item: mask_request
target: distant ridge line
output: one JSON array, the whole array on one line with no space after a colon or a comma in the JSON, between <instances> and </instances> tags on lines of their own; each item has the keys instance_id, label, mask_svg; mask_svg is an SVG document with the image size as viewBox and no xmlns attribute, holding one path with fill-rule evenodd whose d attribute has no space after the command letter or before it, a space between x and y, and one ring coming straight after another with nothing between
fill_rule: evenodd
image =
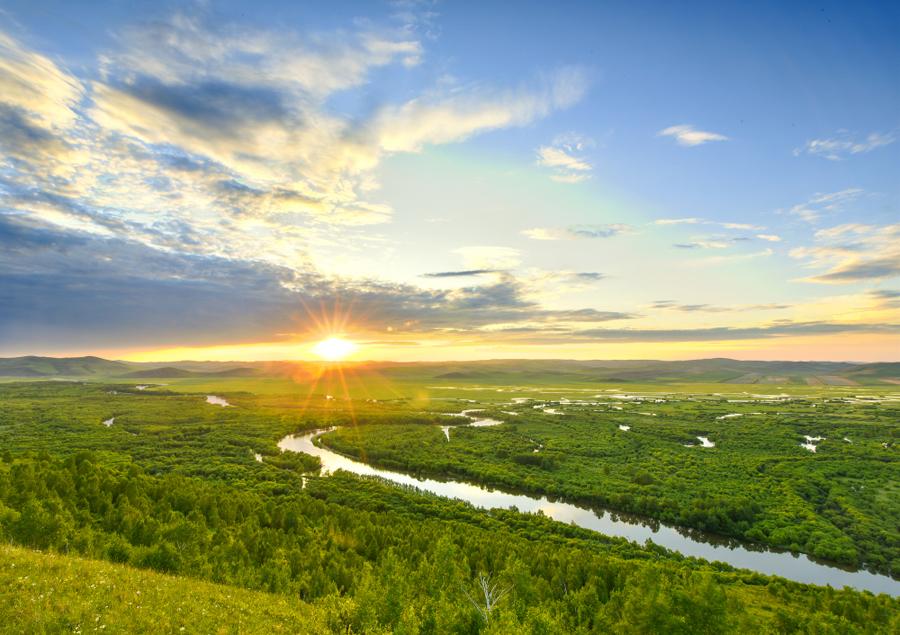
<instances>
[{"instance_id":1,"label":"distant ridge line","mask_svg":"<svg viewBox=\"0 0 900 635\"><path fill-rule=\"evenodd\" d=\"M659 360L496 359L492 360L428 362L356 361L343 363L359 373L378 372L396 380L426 380L436 382L464 381L491 384L506 384L548 382L595 383L660 383L797 384L815 386L900 385L900 362L853 363L849 362L736 360L727 357L673 361ZM104 359L96 356L52 357L30 355L0 359L0 376L27 379L56 378L138 379L208 377L213 378L266 377L289 376L298 369L334 365L323 362L305 361L258 361L230 362L186 360L154 363Z\"/></svg>"}]
</instances>

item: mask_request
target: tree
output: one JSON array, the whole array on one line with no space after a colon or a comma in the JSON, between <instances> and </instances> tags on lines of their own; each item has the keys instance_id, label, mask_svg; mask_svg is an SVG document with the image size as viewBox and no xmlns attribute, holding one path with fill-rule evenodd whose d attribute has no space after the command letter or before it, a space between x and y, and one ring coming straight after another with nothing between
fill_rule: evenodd
<instances>
[{"instance_id":1,"label":"tree","mask_svg":"<svg viewBox=\"0 0 900 635\"><path fill-rule=\"evenodd\" d=\"M486 624L488 623L492 612L508 593L510 587L501 587L499 583L492 583L490 574L483 574L479 576L477 583L478 591L476 594L470 594L468 590L463 589L466 596L479 613Z\"/></svg>"}]
</instances>

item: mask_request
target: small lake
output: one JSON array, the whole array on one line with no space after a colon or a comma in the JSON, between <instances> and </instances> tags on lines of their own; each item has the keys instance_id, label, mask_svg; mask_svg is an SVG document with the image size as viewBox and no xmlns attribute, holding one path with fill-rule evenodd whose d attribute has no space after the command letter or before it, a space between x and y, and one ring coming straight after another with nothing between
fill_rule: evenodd
<instances>
[{"instance_id":1,"label":"small lake","mask_svg":"<svg viewBox=\"0 0 900 635\"><path fill-rule=\"evenodd\" d=\"M846 586L900 597L900 583L885 575L876 574L863 570L848 570L814 561L805 555L777 551L754 545L737 545L735 541L656 523L651 524L624 520L608 512L596 511L560 501L551 501L546 498L502 492L466 482L419 479L403 473L376 468L316 445L313 439L336 428L329 428L303 434L284 437L277 446L284 451L301 452L319 457L325 474L341 470L364 476L376 476L392 482L417 488L442 497L462 500L482 509L514 507L525 513L541 512L550 518L611 536L624 538L641 544L648 540L658 545L685 555L723 563L769 575L776 575L799 582L841 588Z\"/></svg>"}]
</instances>

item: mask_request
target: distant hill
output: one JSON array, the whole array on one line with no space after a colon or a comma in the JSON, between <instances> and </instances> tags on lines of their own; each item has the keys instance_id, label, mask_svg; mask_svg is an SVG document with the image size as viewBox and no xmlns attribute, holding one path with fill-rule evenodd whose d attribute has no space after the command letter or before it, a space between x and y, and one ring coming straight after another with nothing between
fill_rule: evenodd
<instances>
[{"instance_id":1,"label":"distant hill","mask_svg":"<svg viewBox=\"0 0 900 635\"><path fill-rule=\"evenodd\" d=\"M135 371L121 376L125 378L147 379L158 378L208 377L241 377L254 376L259 374L258 370L251 368L234 368L221 371L208 371L210 372L188 370L172 366Z\"/></svg>"},{"instance_id":2,"label":"distant hill","mask_svg":"<svg viewBox=\"0 0 900 635\"><path fill-rule=\"evenodd\" d=\"M408 364L374 364L374 370L391 378L412 377L429 378L437 384L463 382L503 385L570 382L577 383L700 383L814 385L881 385L900 384L900 363L858 364L842 362L745 361L720 358L680 361L632 360L489 360L482 361Z\"/></svg>"},{"instance_id":3,"label":"distant hill","mask_svg":"<svg viewBox=\"0 0 900 635\"><path fill-rule=\"evenodd\" d=\"M107 360L93 356L66 358L61 358L29 356L10 358L0 358L0 376L23 377L64 377L103 376L117 375L134 369L127 363Z\"/></svg>"},{"instance_id":4,"label":"distant hill","mask_svg":"<svg viewBox=\"0 0 900 635\"><path fill-rule=\"evenodd\" d=\"M490 360L459 362L363 362L351 364L357 375L373 374L399 381L432 381L436 384L469 383L502 385L554 383L691 383L827 385L900 385L900 362L863 364L839 362L745 361L721 358L679 361L639 360ZM26 378L76 377L80 378L137 379L213 377L291 376L299 370L317 370L320 364L314 362L215 362L185 361L169 362L164 366L148 363L112 361L96 357L59 358L29 356L0 359L0 376Z\"/></svg>"},{"instance_id":5,"label":"distant hill","mask_svg":"<svg viewBox=\"0 0 900 635\"><path fill-rule=\"evenodd\" d=\"M169 366L165 367L134 371L120 376L126 378L144 379L153 378L170 378L189 377L197 375L197 373L179 368Z\"/></svg>"},{"instance_id":6,"label":"distant hill","mask_svg":"<svg viewBox=\"0 0 900 635\"><path fill-rule=\"evenodd\" d=\"M893 379L896 380L900 379L900 362L895 362L891 363L876 363L860 365L855 367L847 373L848 377L862 381L866 378Z\"/></svg>"}]
</instances>

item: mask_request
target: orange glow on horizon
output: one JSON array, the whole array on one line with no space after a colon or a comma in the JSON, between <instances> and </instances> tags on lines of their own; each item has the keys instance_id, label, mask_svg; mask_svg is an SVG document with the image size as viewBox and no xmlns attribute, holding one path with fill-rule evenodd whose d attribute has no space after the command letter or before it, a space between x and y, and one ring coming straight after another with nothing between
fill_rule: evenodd
<instances>
[{"instance_id":1,"label":"orange glow on horizon","mask_svg":"<svg viewBox=\"0 0 900 635\"><path fill-rule=\"evenodd\" d=\"M678 360L721 357L749 360L844 361L874 362L879 361L896 361L896 351L900 349L900 337L881 334L845 334L838 337L825 335L744 340L691 342L662 342L563 344L529 344L512 341L477 341L463 342L425 338L392 344L390 340L371 341L336 363L355 364L368 361L422 362L429 361L470 361L482 359L645 359ZM314 361L322 358L312 351L321 340L266 342L175 347L137 350L71 351L66 354L95 354L108 358L142 362L160 362L186 360L209 361Z\"/></svg>"}]
</instances>

